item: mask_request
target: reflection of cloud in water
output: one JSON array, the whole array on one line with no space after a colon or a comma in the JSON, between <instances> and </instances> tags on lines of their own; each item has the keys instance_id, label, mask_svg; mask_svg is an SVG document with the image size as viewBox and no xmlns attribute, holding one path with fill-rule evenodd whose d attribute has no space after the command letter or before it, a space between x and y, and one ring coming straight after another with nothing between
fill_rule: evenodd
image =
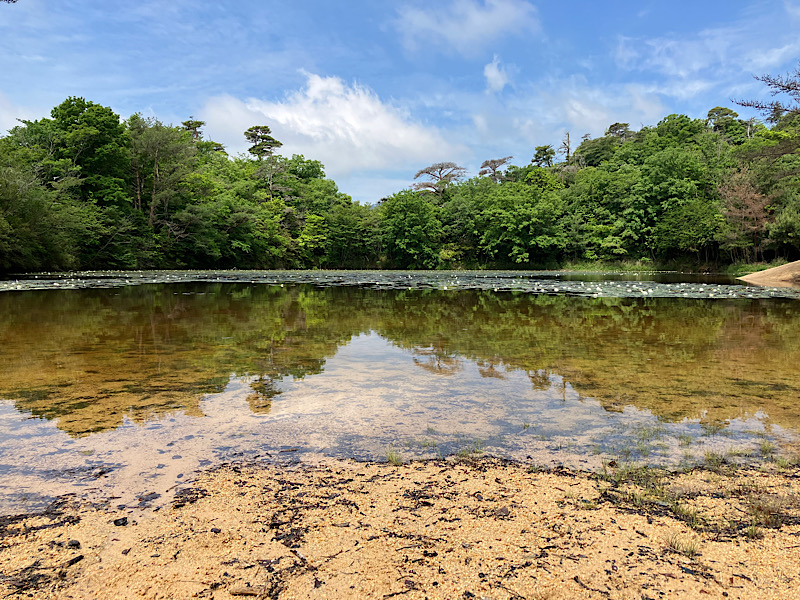
<instances>
[{"instance_id":1,"label":"reflection of cloud in water","mask_svg":"<svg viewBox=\"0 0 800 600\"><path fill-rule=\"evenodd\" d=\"M450 356L458 367L443 378L437 369L419 369L419 352L400 349L374 333L358 336L339 349L320 374L265 382L256 378L232 378L223 392L207 395L200 403L201 416L176 412L139 424L127 420L121 428L72 439L50 421L24 417L8 402L0 402L0 512L16 512L41 506L42 499L70 491L118 495L118 503L132 504L146 492L163 493L189 479L194 470L232 458L268 456L271 460L316 459L327 456L381 459L388 448L395 448L405 457L429 457L475 447L476 439L491 453L546 465L563 464L583 468L599 468L602 459L624 455L653 463L676 462L684 458L686 436L693 436L692 446L700 460L707 451L724 451L738 444L753 448L758 440L748 429L764 430L759 418L730 422L723 435L706 435L697 422L663 423L647 411L625 405L618 413L605 410L596 400L582 398L562 377L544 371L526 372ZM260 390L258 402L272 402L254 411L254 388ZM297 452L281 453L292 446Z\"/></svg>"}]
</instances>

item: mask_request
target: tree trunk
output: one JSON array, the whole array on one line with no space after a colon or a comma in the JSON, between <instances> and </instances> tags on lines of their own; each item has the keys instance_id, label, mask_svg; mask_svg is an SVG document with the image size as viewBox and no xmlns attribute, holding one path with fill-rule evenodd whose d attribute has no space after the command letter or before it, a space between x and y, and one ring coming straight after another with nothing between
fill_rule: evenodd
<instances>
[{"instance_id":1,"label":"tree trunk","mask_svg":"<svg viewBox=\"0 0 800 600\"><path fill-rule=\"evenodd\" d=\"M156 198L157 184L159 175L158 172L158 149L156 149L154 159L153 186L152 190L150 207L149 220L149 226L153 227L155 220Z\"/></svg>"}]
</instances>

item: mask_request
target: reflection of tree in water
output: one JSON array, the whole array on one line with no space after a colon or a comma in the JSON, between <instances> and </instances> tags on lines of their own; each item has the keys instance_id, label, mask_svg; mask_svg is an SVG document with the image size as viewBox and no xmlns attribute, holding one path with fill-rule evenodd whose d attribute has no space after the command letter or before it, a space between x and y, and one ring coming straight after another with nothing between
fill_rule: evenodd
<instances>
[{"instance_id":1,"label":"reflection of tree in water","mask_svg":"<svg viewBox=\"0 0 800 600\"><path fill-rule=\"evenodd\" d=\"M255 381L249 385L253 391L246 399L252 412L256 414L267 414L270 412L273 398L283 392L277 388L273 379L262 375Z\"/></svg>"},{"instance_id":2,"label":"reflection of tree in water","mask_svg":"<svg viewBox=\"0 0 800 600\"><path fill-rule=\"evenodd\" d=\"M551 372L544 369L533 371L527 371L527 374L531 382L533 389L539 391L548 391L553 385L551 378Z\"/></svg>"},{"instance_id":3,"label":"reflection of tree in water","mask_svg":"<svg viewBox=\"0 0 800 600\"><path fill-rule=\"evenodd\" d=\"M505 370L501 367L499 370L496 366L495 361L488 361L480 360L476 362L480 376L484 378L506 379Z\"/></svg>"},{"instance_id":4,"label":"reflection of tree in water","mask_svg":"<svg viewBox=\"0 0 800 600\"><path fill-rule=\"evenodd\" d=\"M251 405L256 412L267 412L272 395L268 384L289 375L298 378L322 371L327 357L358 332L358 312L329 316L324 293L308 289L233 285L160 285L102 290L0 294L0 364L5 365L0 376L0 397L14 400L17 408L39 417L56 420L58 427L75 437L118 427L125 418L140 422L175 410L202 417L199 404L204 394L222 391L232 376L259 377L264 384L255 390Z\"/></svg>"},{"instance_id":5,"label":"reflection of tree in water","mask_svg":"<svg viewBox=\"0 0 800 600\"><path fill-rule=\"evenodd\" d=\"M800 362L800 315L793 301L584 298L484 292L395 291L232 284L173 284L101 290L2 293L0 299L0 397L13 400L18 409L57 422L58 427L75 436L119 426L125 418L140 422L174 410L199 416L202 395L223 390L232 375L254 378L254 388L249 400L253 412L268 412L283 377L301 378L324 371L326 361L355 336L372 331L411 354L417 366L435 374L456 375L468 359L476 362L481 376L492 379L517 368L527 373L535 390L550 390L556 381L598 401L612 411L632 403L668 419L697 418L728 419L764 410L774 422L799 426L800 371L788 367Z\"/></svg>"},{"instance_id":6,"label":"reflection of tree in water","mask_svg":"<svg viewBox=\"0 0 800 600\"><path fill-rule=\"evenodd\" d=\"M413 350L414 357L413 358L414 363L425 370L438 375L453 375L458 372L463 368L463 361L454 355L434 348L417 348Z\"/></svg>"}]
</instances>

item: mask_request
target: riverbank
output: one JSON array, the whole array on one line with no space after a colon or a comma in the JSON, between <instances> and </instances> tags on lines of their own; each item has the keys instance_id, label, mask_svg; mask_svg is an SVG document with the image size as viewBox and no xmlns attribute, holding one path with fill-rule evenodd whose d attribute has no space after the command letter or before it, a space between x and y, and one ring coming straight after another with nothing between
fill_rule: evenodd
<instances>
[{"instance_id":1,"label":"riverbank","mask_svg":"<svg viewBox=\"0 0 800 600\"><path fill-rule=\"evenodd\" d=\"M750 274L739 278L741 280L756 285L774 287L800 287L800 261L796 261L791 263L786 264Z\"/></svg>"},{"instance_id":2,"label":"riverbank","mask_svg":"<svg viewBox=\"0 0 800 600\"><path fill-rule=\"evenodd\" d=\"M800 585L800 468L788 463L733 469L720 462L715 468L672 473L611 463L600 475L564 470L539 471L495 459L455 459L398 465L348 462L287 467L267 465L228 465L199 475L193 484L177 493L171 504L157 511L115 505L113 499L99 506L67 497L44 514L0 519L0 593L37 598L396 598L654 598L664 594L672 598L788 598Z\"/></svg>"}]
</instances>

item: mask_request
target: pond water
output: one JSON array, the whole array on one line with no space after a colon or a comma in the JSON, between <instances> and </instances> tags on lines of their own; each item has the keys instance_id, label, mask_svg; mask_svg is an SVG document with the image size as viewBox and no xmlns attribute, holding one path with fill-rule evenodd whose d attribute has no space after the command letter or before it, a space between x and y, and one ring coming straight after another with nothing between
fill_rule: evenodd
<instances>
[{"instance_id":1,"label":"pond water","mask_svg":"<svg viewBox=\"0 0 800 600\"><path fill-rule=\"evenodd\" d=\"M384 459L389 452L404 459L485 452L545 466L562 464L591 470L612 459L674 465L701 462L712 453L733 460L755 460L767 448L800 433L800 305L797 291L746 287L724 279L656 275L566 276L549 273L201 272L46 275L0 283L0 387L0 514L39 509L58 494L115 495L122 504L151 503L190 479L195 470L239 457L286 461L335 458Z\"/></svg>"}]
</instances>

